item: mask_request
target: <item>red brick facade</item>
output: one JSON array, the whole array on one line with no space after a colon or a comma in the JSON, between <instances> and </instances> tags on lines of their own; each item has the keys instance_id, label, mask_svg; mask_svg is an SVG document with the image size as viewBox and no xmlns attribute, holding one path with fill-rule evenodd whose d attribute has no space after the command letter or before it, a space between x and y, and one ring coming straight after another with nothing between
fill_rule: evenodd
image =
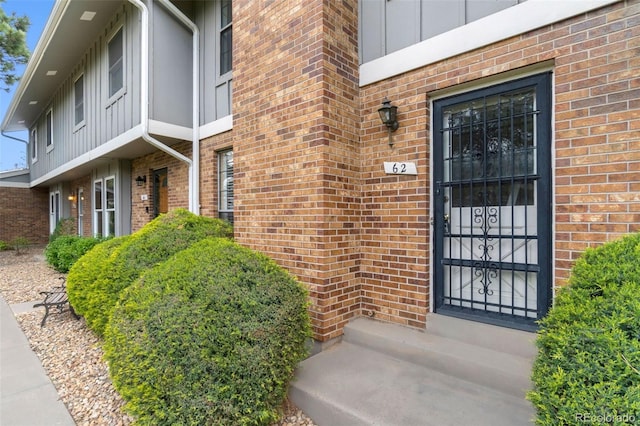
<instances>
[{"instance_id":1,"label":"red brick facade","mask_svg":"<svg viewBox=\"0 0 640 426\"><path fill-rule=\"evenodd\" d=\"M26 238L31 244L44 244L48 242L49 228L49 220L48 209L49 197L47 189L31 188L0 187L0 241L8 243L17 238Z\"/></svg>"}]
</instances>

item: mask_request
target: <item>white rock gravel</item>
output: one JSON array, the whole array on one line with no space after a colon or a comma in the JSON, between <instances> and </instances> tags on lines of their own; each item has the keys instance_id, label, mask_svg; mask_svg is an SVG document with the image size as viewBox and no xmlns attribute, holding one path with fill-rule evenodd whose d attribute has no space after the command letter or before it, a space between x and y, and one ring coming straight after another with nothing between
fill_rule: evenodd
<instances>
[{"instance_id":1,"label":"white rock gravel","mask_svg":"<svg viewBox=\"0 0 640 426\"><path fill-rule=\"evenodd\" d=\"M32 311L18 314L17 318L34 351L40 359L59 394L78 426L122 426L131 424L134 420L122 411L124 402L115 390L109 377L107 365L104 361L99 339L87 327L83 319L77 320L68 312L49 315L45 327L39 327L44 312L43 308ZM61 275L46 264L43 254L43 247L35 247L18 256L12 251L0 251L0 292L9 305L27 302L35 302L41 300L40 292L61 284L58 279ZM290 403L285 403L283 419L274 426L315 426L312 420Z\"/></svg>"}]
</instances>

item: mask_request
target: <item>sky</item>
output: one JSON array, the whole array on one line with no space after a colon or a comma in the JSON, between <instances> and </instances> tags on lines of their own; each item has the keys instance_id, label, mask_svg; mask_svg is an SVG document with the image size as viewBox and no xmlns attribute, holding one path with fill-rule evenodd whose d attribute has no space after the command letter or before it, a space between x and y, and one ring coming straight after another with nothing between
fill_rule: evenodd
<instances>
[{"instance_id":1,"label":"sky","mask_svg":"<svg viewBox=\"0 0 640 426\"><path fill-rule=\"evenodd\" d=\"M32 53L37 44L53 6L55 0L6 0L0 4L5 13L10 16L13 11L19 16L25 15L29 17L31 24L27 33L27 46ZM0 136L0 171L6 171L26 167L26 144ZM15 83L8 93L0 89L0 123L4 118L8 107L13 97L14 92L19 83ZM28 137L27 131L23 132L14 132L8 133L12 136L26 141ZM24 65L17 70L18 76L24 72Z\"/></svg>"}]
</instances>

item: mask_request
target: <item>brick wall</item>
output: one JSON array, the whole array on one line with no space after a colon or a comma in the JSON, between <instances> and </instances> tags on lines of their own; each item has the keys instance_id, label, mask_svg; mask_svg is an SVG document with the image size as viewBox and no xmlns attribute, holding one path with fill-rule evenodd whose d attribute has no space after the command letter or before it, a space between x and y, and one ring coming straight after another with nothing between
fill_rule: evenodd
<instances>
[{"instance_id":1,"label":"brick wall","mask_svg":"<svg viewBox=\"0 0 640 426\"><path fill-rule=\"evenodd\" d=\"M4 187L0 187L0 241L9 242L18 237L23 237L28 239L30 243L37 244L46 244L49 238L48 191L44 189L33 188L35 189Z\"/></svg>"},{"instance_id":2,"label":"brick wall","mask_svg":"<svg viewBox=\"0 0 640 426\"><path fill-rule=\"evenodd\" d=\"M234 2L234 113L235 237L239 242L269 255L297 276L308 286L313 306L311 311L316 339L326 340L339 335L345 322L358 313L360 306L359 263L360 172L358 129L357 42L357 1L294 0L274 2L245 1Z\"/></svg>"},{"instance_id":3,"label":"brick wall","mask_svg":"<svg viewBox=\"0 0 640 426\"><path fill-rule=\"evenodd\" d=\"M131 166L132 194L132 232L136 231L154 218L154 185L153 180L154 170L167 168L168 190L168 206L169 210L177 208L189 208L189 184L188 167L185 163L162 151L157 151L151 154L134 159ZM192 146L190 142L183 142L170 147L191 159ZM146 176L146 183L138 187L134 179L139 176ZM146 200L141 199L146 196Z\"/></svg>"}]
</instances>

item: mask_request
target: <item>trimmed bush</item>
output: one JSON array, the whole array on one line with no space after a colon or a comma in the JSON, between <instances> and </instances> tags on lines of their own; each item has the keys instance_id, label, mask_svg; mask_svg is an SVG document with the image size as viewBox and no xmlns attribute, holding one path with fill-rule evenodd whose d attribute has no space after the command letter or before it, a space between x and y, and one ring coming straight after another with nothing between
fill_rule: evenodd
<instances>
[{"instance_id":1,"label":"trimmed bush","mask_svg":"<svg viewBox=\"0 0 640 426\"><path fill-rule=\"evenodd\" d=\"M93 291L88 296L88 308L84 315L90 328L102 337L111 312L117 301L121 292L135 281L143 272L157 264L166 260L174 254L207 237L231 237L233 232L230 223L221 220L196 215L184 209L178 209L169 213L161 215L133 234L116 249L103 265L103 269L92 287Z\"/></svg>"},{"instance_id":2,"label":"trimmed bush","mask_svg":"<svg viewBox=\"0 0 640 426\"><path fill-rule=\"evenodd\" d=\"M124 292L107 327L104 347L114 385L127 402L126 408L141 425L268 425L277 420L295 367L307 354L306 343L311 334L307 305L307 291L298 281L267 257L225 239L206 239L181 252L146 273Z\"/></svg>"},{"instance_id":3,"label":"trimmed bush","mask_svg":"<svg viewBox=\"0 0 640 426\"><path fill-rule=\"evenodd\" d=\"M601 295L603 287L613 284L621 285L628 282L640 282L640 233L630 235L595 248L588 248L578 260L572 270L569 282L571 288L586 288L594 295Z\"/></svg>"},{"instance_id":4,"label":"trimmed bush","mask_svg":"<svg viewBox=\"0 0 640 426\"><path fill-rule=\"evenodd\" d=\"M96 285L98 278L103 271L107 262L115 250L127 240L131 236L120 236L122 237L111 238L96 245L92 248L84 255L78 259L70 269L67 278L67 291L70 303L76 313L85 316L90 309L89 304L90 296L96 292Z\"/></svg>"},{"instance_id":5,"label":"trimmed bush","mask_svg":"<svg viewBox=\"0 0 640 426\"><path fill-rule=\"evenodd\" d=\"M539 350L533 369L534 389L527 395L537 410L536 424L540 425L577 424L637 424L640 420L640 282L636 266L640 261L637 234L588 251L576 264L570 280L571 285L558 293L554 306L542 321L537 341Z\"/></svg>"},{"instance_id":6,"label":"trimmed bush","mask_svg":"<svg viewBox=\"0 0 640 426\"><path fill-rule=\"evenodd\" d=\"M67 273L74 263L88 251L97 244L104 240L99 238L63 235L52 240L47 246L45 250L45 256L48 263L57 271L63 273Z\"/></svg>"}]
</instances>

